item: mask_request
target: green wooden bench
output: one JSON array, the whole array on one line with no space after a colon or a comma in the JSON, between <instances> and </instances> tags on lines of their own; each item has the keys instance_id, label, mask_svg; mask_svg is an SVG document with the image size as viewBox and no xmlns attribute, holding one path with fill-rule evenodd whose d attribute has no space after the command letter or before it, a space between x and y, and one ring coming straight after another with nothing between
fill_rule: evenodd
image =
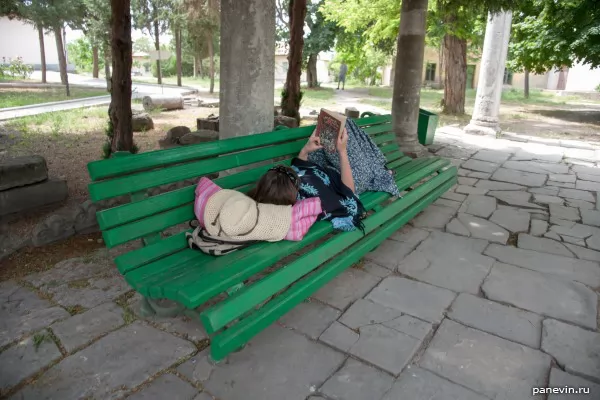
<instances>
[{"instance_id":1,"label":"green wooden bench","mask_svg":"<svg viewBox=\"0 0 600 400\"><path fill-rule=\"evenodd\" d=\"M192 310L202 306L199 317L211 339L211 357L217 360L242 347L253 337L372 250L455 184L457 169L446 160L438 158L411 159L401 153L391 130L391 115L357 118L357 123L373 138L388 160L388 167L394 170L397 184L403 194L402 198L394 199L387 193L367 192L360 197L370 215L364 219L365 235L359 231L332 234L331 222L317 222L301 242L284 241L258 244L225 256L213 257L187 247L184 223L194 219L193 206L195 185L152 196L147 193L153 188L237 168L239 172L222 174L215 182L222 187L247 191L272 166L274 158L287 165L300 150L314 127L310 126L240 137L208 143L113 158L89 163L88 168L92 182L89 189L93 202L129 195L130 202L97 212L97 217L106 245L110 248L141 239L144 246L118 256L115 260L116 266L129 284L146 299L168 299ZM163 231L179 226L180 232L167 237Z\"/></svg>"}]
</instances>

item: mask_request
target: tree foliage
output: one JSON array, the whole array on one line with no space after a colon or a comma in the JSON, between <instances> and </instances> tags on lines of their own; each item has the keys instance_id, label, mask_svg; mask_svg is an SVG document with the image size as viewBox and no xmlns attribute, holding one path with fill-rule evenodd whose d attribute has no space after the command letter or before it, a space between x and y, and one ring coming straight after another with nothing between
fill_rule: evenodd
<instances>
[{"instance_id":1,"label":"tree foliage","mask_svg":"<svg viewBox=\"0 0 600 400\"><path fill-rule=\"evenodd\" d=\"M513 25L509 50L509 65L512 70L518 71L527 70L537 73L543 73L554 68L565 66L570 67L575 63L587 64L593 68L600 66L600 4L593 0L572 0L556 2L549 0L529 0L524 2L518 11L513 14Z\"/></svg>"}]
</instances>

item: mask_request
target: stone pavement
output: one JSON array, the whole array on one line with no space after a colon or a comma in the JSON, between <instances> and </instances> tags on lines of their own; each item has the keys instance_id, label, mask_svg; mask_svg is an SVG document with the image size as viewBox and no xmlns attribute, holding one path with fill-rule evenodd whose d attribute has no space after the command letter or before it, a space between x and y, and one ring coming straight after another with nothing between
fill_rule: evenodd
<instances>
[{"instance_id":1,"label":"stone pavement","mask_svg":"<svg viewBox=\"0 0 600 400\"><path fill-rule=\"evenodd\" d=\"M439 131L431 152L450 158L459 168L459 184L365 258L363 263L346 271L222 363L214 364L207 357L207 336L197 321L184 318L143 320L135 314L137 298L116 271L106 250L78 259L65 260L48 271L31 275L20 281L0 283L0 396L16 399L130 399L265 400L447 400L600 399L600 334L598 328L598 298L600 283L600 150L584 144L511 136L510 140L471 136L447 128ZM532 387L587 387L589 395L533 395Z\"/></svg>"}]
</instances>

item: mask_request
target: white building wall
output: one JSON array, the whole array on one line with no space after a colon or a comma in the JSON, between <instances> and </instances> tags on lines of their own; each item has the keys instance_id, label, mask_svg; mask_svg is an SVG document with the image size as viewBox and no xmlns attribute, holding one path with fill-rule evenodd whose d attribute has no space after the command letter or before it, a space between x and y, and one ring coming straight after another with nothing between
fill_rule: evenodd
<instances>
[{"instance_id":1,"label":"white building wall","mask_svg":"<svg viewBox=\"0 0 600 400\"><path fill-rule=\"evenodd\" d=\"M0 62L9 63L11 59L21 56L25 64L31 64L38 70L41 62L38 34L38 31L31 25L15 19L11 20L6 17L0 17ZM45 35L45 56L48 70L58 70L58 57L54 35L50 33Z\"/></svg>"},{"instance_id":2,"label":"white building wall","mask_svg":"<svg viewBox=\"0 0 600 400\"><path fill-rule=\"evenodd\" d=\"M576 64L568 70L569 71L565 90L570 91L594 91L597 86L600 85L600 68L592 69L587 65Z\"/></svg>"},{"instance_id":3,"label":"white building wall","mask_svg":"<svg viewBox=\"0 0 600 400\"><path fill-rule=\"evenodd\" d=\"M548 81L548 77L549 73L541 74L541 75L530 73L529 76L529 81L530 89L547 89ZM525 73L514 73L512 81L512 87L519 89L524 89L524 83Z\"/></svg>"}]
</instances>

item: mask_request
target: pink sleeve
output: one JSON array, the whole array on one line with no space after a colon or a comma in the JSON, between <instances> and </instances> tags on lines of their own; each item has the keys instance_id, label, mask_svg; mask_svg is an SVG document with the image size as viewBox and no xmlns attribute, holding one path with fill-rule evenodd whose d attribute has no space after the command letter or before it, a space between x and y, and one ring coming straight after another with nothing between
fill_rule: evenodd
<instances>
[{"instance_id":1,"label":"pink sleeve","mask_svg":"<svg viewBox=\"0 0 600 400\"><path fill-rule=\"evenodd\" d=\"M284 239L292 241L300 241L308 231L309 229L314 223L322 212L321 203L320 198L316 197L298 201L292 208L292 220L289 231Z\"/></svg>"},{"instance_id":2,"label":"pink sleeve","mask_svg":"<svg viewBox=\"0 0 600 400\"><path fill-rule=\"evenodd\" d=\"M205 177L202 177L199 182L196 188L195 193L195 197L194 212L196 217L200 224L200 226L204 227L204 210L207 202L210 196L222 189L209 179Z\"/></svg>"}]
</instances>

